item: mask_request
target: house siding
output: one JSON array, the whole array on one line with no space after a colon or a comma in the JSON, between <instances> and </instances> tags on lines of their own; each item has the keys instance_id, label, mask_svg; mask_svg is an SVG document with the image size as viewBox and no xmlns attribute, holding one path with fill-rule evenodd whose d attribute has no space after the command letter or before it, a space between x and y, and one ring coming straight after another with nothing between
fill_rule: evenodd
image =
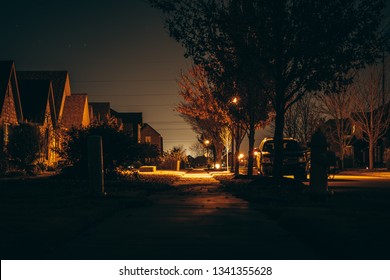
<instances>
[{"instance_id":1,"label":"house siding","mask_svg":"<svg viewBox=\"0 0 390 280\"><path fill-rule=\"evenodd\" d=\"M90 125L90 120L89 109L88 102L85 102L83 113L82 124L83 127L86 127Z\"/></svg>"},{"instance_id":2,"label":"house siding","mask_svg":"<svg viewBox=\"0 0 390 280\"><path fill-rule=\"evenodd\" d=\"M42 162L46 162L48 166L52 166L56 163L57 159L57 155L53 149L56 147L56 143L52 117L51 116L51 110L50 102L48 101L46 106L45 115L45 120L43 124L39 126L41 137L43 141L41 149L41 160Z\"/></svg>"},{"instance_id":3,"label":"house siding","mask_svg":"<svg viewBox=\"0 0 390 280\"><path fill-rule=\"evenodd\" d=\"M70 83L69 74L66 74L66 78L65 82L64 89L62 97L61 104L57 110L58 110L57 115L58 113L57 119L58 117L58 122L60 122L62 118L65 104L65 101L67 96L71 96L71 90Z\"/></svg>"},{"instance_id":4,"label":"house siding","mask_svg":"<svg viewBox=\"0 0 390 280\"><path fill-rule=\"evenodd\" d=\"M141 143L145 143L157 146L160 152L162 152L163 147L162 146L162 138L160 134L154 130L151 126L147 125L144 125L141 130Z\"/></svg>"},{"instance_id":5,"label":"house siding","mask_svg":"<svg viewBox=\"0 0 390 280\"><path fill-rule=\"evenodd\" d=\"M1 114L0 123L17 124L18 124L18 119L14 100L13 95L13 93L11 85L8 85L4 100L3 107L1 111Z\"/></svg>"}]
</instances>

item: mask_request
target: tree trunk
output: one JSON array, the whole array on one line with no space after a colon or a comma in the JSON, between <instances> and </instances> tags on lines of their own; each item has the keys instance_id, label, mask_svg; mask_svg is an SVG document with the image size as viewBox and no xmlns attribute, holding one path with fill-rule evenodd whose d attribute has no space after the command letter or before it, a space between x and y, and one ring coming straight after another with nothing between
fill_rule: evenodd
<instances>
[{"instance_id":1,"label":"tree trunk","mask_svg":"<svg viewBox=\"0 0 390 280\"><path fill-rule=\"evenodd\" d=\"M216 168L216 164L220 164L221 167L221 162L223 150L223 145L216 145L215 150L214 167L215 168Z\"/></svg>"},{"instance_id":2,"label":"tree trunk","mask_svg":"<svg viewBox=\"0 0 390 280\"><path fill-rule=\"evenodd\" d=\"M284 111L282 106L279 106L279 108L276 112L275 124L274 139L274 149L273 170L273 174L274 178L282 178L283 174L282 172L283 162L283 139L284 117Z\"/></svg>"},{"instance_id":3,"label":"tree trunk","mask_svg":"<svg viewBox=\"0 0 390 280\"><path fill-rule=\"evenodd\" d=\"M371 141L369 141L369 170L373 170L374 168L374 143Z\"/></svg>"},{"instance_id":4,"label":"tree trunk","mask_svg":"<svg viewBox=\"0 0 390 280\"><path fill-rule=\"evenodd\" d=\"M231 166L231 172L234 172L235 168L235 159L234 161L235 154L234 149L235 135L235 131L234 133L235 127L233 127L232 132L231 150L232 157Z\"/></svg>"},{"instance_id":5,"label":"tree trunk","mask_svg":"<svg viewBox=\"0 0 390 280\"><path fill-rule=\"evenodd\" d=\"M227 141L226 146L226 170L229 171L229 144Z\"/></svg>"},{"instance_id":6,"label":"tree trunk","mask_svg":"<svg viewBox=\"0 0 390 280\"><path fill-rule=\"evenodd\" d=\"M254 119L252 115L250 118L249 136L248 134L248 138L249 142L248 160L248 164L247 175L252 177L253 173L254 153L255 132L255 130Z\"/></svg>"},{"instance_id":7,"label":"tree trunk","mask_svg":"<svg viewBox=\"0 0 390 280\"><path fill-rule=\"evenodd\" d=\"M240 142L240 132L238 126L236 129L235 139L236 145L234 155L234 173L235 175L239 175L239 158Z\"/></svg>"}]
</instances>

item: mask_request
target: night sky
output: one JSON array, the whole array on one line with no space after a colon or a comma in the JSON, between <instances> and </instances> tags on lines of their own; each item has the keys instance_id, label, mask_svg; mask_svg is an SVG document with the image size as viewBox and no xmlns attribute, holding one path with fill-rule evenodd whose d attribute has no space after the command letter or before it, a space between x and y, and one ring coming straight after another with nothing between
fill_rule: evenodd
<instances>
[{"instance_id":1,"label":"night sky","mask_svg":"<svg viewBox=\"0 0 390 280\"><path fill-rule=\"evenodd\" d=\"M153 126L164 137L164 150L170 149L174 145L182 145L187 148L196 141L196 136L185 122L172 109L180 101L176 80L179 76L181 69L186 69L191 65L191 61L183 57L184 51L179 44L169 37L163 26L162 14L157 10L151 8L146 0L116 1L107 2L95 1L51 1L47 0L37 1L19 1L15 0L2 3L0 22L1 43L0 48L0 60L15 60L16 70L69 70L72 93L87 93L91 102L110 102L113 109L120 112L143 112L143 121Z\"/></svg>"}]
</instances>

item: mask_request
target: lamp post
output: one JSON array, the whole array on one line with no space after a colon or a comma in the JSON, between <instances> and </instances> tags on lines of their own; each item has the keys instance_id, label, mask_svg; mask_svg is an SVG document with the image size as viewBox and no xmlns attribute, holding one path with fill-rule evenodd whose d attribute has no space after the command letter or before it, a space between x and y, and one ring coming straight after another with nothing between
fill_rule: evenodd
<instances>
[{"instance_id":1,"label":"lamp post","mask_svg":"<svg viewBox=\"0 0 390 280\"><path fill-rule=\"evenodd\" d=\"M232 142L231 151L232 155L231 170L233 172L235 172L235 167L237 163L235 157L236 157L235 154L236 152L234 148L234 145L235 139L237 143L237 139L234 138L237 137L238 131L238 124L236 124L233 120L232 137ZM238 102L238 98L236 97L234 97L232 101L232 104L234 104L234 106L237 106Z\"/></svg>"},{"instance_id":2,"label":"lamp post","mask_svg":"<svg viewBox=\"0 0 390 280\"><path fill-rule=\"evenodd\" d=\"M206 151L206 153L205 154L207 167L209 168L209 155L208 148L210 144L210 141L208 140L204 140L204 143L203 141Z\"/></svg>"},{"instance_id":3,"label":"lamp post","mask_svg":"<svg viewBox=\"0 0 390 280\"><path fill-rule=\"evenodd\" d=\"M239 175L239 150L241 142L240 143L241 139L240 122L236 120L233 120L233 133L232 150L233 160L232 165L235 175ZM239 107L239 98L234 96L231 102L233 105L234 111L240 115L242 107ZM233 150L234 144L235 141L235 147Z\"/></svg>"}]
</instances>

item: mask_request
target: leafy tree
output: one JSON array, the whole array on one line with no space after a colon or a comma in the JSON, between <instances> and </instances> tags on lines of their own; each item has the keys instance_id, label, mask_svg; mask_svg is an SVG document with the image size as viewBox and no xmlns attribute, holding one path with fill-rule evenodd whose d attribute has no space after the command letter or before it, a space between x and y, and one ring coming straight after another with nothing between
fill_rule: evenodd
<instances>
[{"instance_id":1,"label":"leafy tree","mask_svg":"<svg viewBox=\"0 0 390 280\"><path fill-rule=\"evenodd\" d=\"M160 154L160 150L159 149L156 145L152 145L148 143L139 143L135 149L139 151L137 157L136 153L133 153L132 160L133 161L141 161L139 162L145 161L145 163L151 164L155 164L157 159Z\"/></svg>"},{"instance_id":2,"label":"leafy tree","mask_svg":"<svg viewBox=\"0 0 390 280\"><path fill-rule=\"evenodd\" d=\"M178 146L174 146L168 153L172 158L178 161L183 161L185 162L187 158L186 155L186 151L182 145Z\"/></svg>"},{"instance_id":3,"label":"leafy tree","mask_svg":"<svg viewBox=\"0 0 390 280\"><path fill-rule=\"evenodd\" d=\"M173 148L163 154L161 162L158 168L176 170L177 164L177 162L180 162L180 167L186 163L188 159L186 155L186 150L181 145L179 146L174 146Z\"/></svg>"},{"instance_id":4,"label":"leafy tree","mask_svg":"<svg viewBox=\"0 0 390 280\"><path fill-rule=\"evenodd\" d=\"M97 125L84 128L72 128L66 132L66 135L62 144L62 148L58 151L60 155L65 161L67 165L75 166L80 171L86 171L87 167L88 153L88 137L92 135L98 135L102 137L103 149L103 158L104 168L108 171L113 171L117 167L123 165L128 165L136 161L142 161L146 158L153 158L158 156L158 153L155 147L151 145L145 145L139 144L127 134L117 130L115 127L103 124L104 125Z\"/></svg>"},{"instance_id":5,"label":"leafy tree","mask_svg":"<svg viewBox=\"0 0 390 280\"><path fill-rule=\"evenodd\" d=\"M384 0L342 0L328 1L310 0L306 1L286 0L271 1L263 0L202 0L198 1L186 0L179 1L159 0L150 0L153 5L163 11L166 17L166 23L171 35L187 49L186 56L191 56L196 64L203 65L214 82L225 89L221 93L220 99L228 100L227 96L240 95L249 129L250 149L253 148L255 124L267 119L267 109L270 104L275 112L275 143L274 176L281 177L283 153L282 141L286 110L305 95L341 83L349 82L344 76L350 68L362 68L365 63L374 61L377 57L383 42L377 31L382 18L381 12L384 6ZM248 164L250 170L254 160L250 156Z\"/></svg>"},{"instance_id":6,"label":"leafy tree","mask_svg":"<svg viewBox=\"0 0 390 280\"><path fill-rule=\"evenodd\" d=\"M224 143L221 137L220 131L222 127L229 125L229 120L228 113L221 103L217 100L213 94L216 90L215 86L207 80L207 74L204 69L198 66L194 66L186 73L182 73L179 81L178 82L180 89L179 94L183 97L184 101L182 101L177 105L176 109L184 119L200 137L200 142L206 139L210 141L212 146L215 150L215 161L219 162L221 160Z\"/></svg>"}]
</instances>

